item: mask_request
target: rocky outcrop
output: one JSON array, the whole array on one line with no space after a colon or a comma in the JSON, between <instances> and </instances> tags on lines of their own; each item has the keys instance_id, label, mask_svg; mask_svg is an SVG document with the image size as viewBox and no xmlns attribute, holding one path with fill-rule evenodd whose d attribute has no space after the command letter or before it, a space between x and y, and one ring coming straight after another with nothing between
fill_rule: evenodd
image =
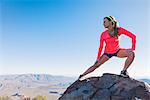
<instances>
[{"instance_id":1,"label":"rocky outcrop","mask_svg":"<svg viewBox=\"0 0 150 100\"><path fill-rule=\"evenodd\" d=\"M132 78L125 78L119 75L107 73L106 73L101 77L92 77L81 81L79 80L75 81L72 85L70 85L64 93L59 99L60 100L150 100L150 85L141 81L136 80Z\"/></svg>"}]
</instances>

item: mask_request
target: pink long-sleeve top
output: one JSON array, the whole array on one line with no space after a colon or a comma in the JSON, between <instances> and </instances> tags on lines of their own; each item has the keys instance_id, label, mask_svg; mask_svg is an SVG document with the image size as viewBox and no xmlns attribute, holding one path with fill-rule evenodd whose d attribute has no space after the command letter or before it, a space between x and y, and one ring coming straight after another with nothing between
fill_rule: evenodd
<instances>
[{"instance_id":1,"label":"pink long-sleeve top","mask_svg":"<svg viewBox=\"0 0 150 100\"><path fill-rule=\"evenodd\" d=\"M110 54L116 53L120 48L119 43L119 39L118 38L119 36L123 34L131 38L132 40L132 49L135 50L136 42L136 36L132 33L123 28L119 27L118 28L118 37L115 36L116 37L112 37L108 34L108 30L107 30L103 32L102 33L100 37L100 44L97 57L97 60L101 59L100 58L104 43L104 41L106 45L105 46L104 52Z\"/></svg>"}]
</instances>

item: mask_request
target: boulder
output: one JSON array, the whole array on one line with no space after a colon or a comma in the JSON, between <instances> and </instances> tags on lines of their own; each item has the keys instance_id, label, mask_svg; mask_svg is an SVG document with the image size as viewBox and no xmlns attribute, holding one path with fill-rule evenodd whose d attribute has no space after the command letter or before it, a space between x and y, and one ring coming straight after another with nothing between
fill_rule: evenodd
<instances>
[{"instance_id":1,"label":"boulder","mask_svg":"<svg viewBox=\"0 0 150 100\"><path fill-rule=\"evenodd\" d=\"M87 79L80 81L82 80L78 80L76 81L71 85L70 85L59 99L60 100L150 100L150 85L144 82L137 80L134 79L129 77L127 78L123 77L119 75L107 73L105 73L100 77L91 77Z\"/></svg>"}]
</instances>

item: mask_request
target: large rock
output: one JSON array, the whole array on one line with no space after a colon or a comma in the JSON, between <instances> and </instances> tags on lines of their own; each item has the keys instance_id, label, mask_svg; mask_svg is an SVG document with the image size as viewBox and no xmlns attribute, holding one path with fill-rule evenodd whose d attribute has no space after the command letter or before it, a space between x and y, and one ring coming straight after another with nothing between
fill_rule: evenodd
<instances>
[{"instance_id":1,"label":"large rock","mask_svg":"<svg viewBox=\"0 0 150 100\"><path fill-rule=\"evenodd\" d=\"M131 78L125 78L120 76L120 75L106 73L101 77L92 77L81 81L79 80L75 81L71 86L69 86L62 96L58 99L61 100L150 100L150 85L141 81L136 80Z\"/></svg>"}]
</instances>

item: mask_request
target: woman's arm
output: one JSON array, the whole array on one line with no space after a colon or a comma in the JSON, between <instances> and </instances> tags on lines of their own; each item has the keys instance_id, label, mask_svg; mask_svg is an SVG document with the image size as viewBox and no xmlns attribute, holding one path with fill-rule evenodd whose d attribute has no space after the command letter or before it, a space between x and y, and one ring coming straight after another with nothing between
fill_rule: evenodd
<instances>
[{"instance_id":1,"label":"woman's arm","mask_svg":"<svg viewBox=\"0 0 150 100\"><path fill-rule=\"evenodd\" d=\"M136 44L136 36L132 33L123 28L120 28L121 35L122 34L123 34L131 38L132 40L132 49L135 50Z\"/></svg>"},{"instance_id":2,"label":"woman's arm","mask_svg":"<svg viewBox=\"0 0 150 100\"><path fill-rule=\"evenodd\" d=\"M100 39L100 44L97 57L97 60L101 59L100 58L103 47L104 43L104 40L101 34Z\"/></svg>"},{"instance_id":3,"label":"woman's arm","mask_svg":"<svg viewBox=\"0 0 150 100\"><path fill-rule=\"evenodd\" d=\"M103 48L104 40L101 34L100 39L100 44L98 52L97 59L94 65L87 69L84 73L79 76L79 79L84 76L94 71L97 67L95 67L93 66L97 63L100 58L101 54Z\"/></svg>"}]
</instances>

